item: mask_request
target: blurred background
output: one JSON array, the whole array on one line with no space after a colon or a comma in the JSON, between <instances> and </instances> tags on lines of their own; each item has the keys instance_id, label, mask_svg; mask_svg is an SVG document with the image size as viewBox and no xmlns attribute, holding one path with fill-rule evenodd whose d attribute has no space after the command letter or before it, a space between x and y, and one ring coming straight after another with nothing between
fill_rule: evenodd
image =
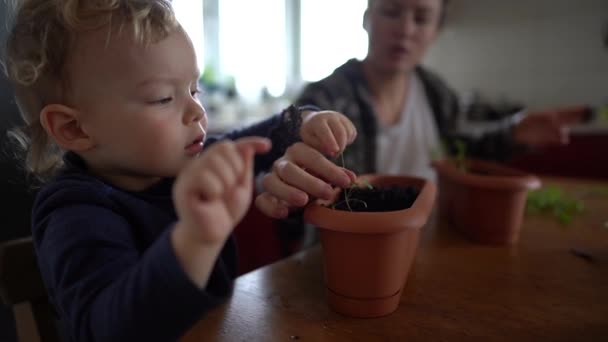
<instances>
[{"instance_id":1,"label":"blurred background","mask_svg":"<svg viewBox=\"0 0 608 342\"><path fill-rule=\"evenodd\" d=\"M448 11L447 22L438 42L434 44L424 63L442 76L465 100L470 96L482 96L490 101L515 101L529 107L545 107L582 103L596 106L608 103L607 79L608 69L608 0L537 0L533 1L469 0L453 0ZM362 27L362 17L368 0L263 0L255 1L233 0L173 0L179 19L194 41L203 75L202 80L208 88L205 100L211 116L216 115L215 128L222 129L237 118L254 120L260 115L267 115L280 109L294 97L305 83L324 78L349 58L364 58L366 53L367 37Z\"/></svg>"},{"instance_id":2,"label":"blurred background","mask_svg":"<svg viewBox=\"0 0 608 342\"><path fill-rule=\"evenodd\" d=\"M280 110L296 96L306 82L321 80L350 58L365 58L368 37L362 27L362 18L368 0L172 0L178 18L194 42L201 71L201 83L205 89L203 99L211 118L212 130L222 131L240 124L245 124ZM606 80L608 76L608 1L602 0L512 0L452 0L448 11L447 22L438 40L427 55L424 64L442 76L465 100L471 96L481 96L490 101L515 101L529 107L544 107L575 104L603 105L608 103ZM0 1L4 26L0 29L0 38L4 38L9 21L5 1ZM9 99L3 79L1 99ZM4 100L0 107L5 113L7 104Z\"/></svg>"}]
</instances>

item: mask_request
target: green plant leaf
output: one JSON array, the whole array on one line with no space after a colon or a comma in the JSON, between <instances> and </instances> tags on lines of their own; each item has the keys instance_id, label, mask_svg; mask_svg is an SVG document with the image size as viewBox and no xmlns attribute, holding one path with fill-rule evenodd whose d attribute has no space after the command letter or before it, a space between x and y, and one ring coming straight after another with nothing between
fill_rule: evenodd
<instances>
[{"instance_id":1,"label":"green plant leaf","mask_svg":"<svg viewBox=\"0 0 608 342\"><path fill-rule=\"evenodd\" d=\"M455 141L456 153L455 160L457 167L461 170L465 172L467 171L466 161L467 153L466 148L466 144L461 140L457 140Z\"/></svg>"},{"instance_id":2,"label":"green plant leaf","mask_svg":"<svg viewBox=\"0 0 608 342\"><path fill-rule=\"evenodd\" d=\"M363 179L358 182L356 181L352 182L348 188L343 188L344 196L344 201L338 203L333 205L331 209L335 209L336 206L340 204L345 203L348 209L352 212L353 210L349 203L353 202L353 201L362 203L366 209L368 204L363 200L352 198L351 197L352 190L356 188L360 188L364 186L371 190L375 188L371 185L367 179ZM342 168L346 169L345 161L344 157L345 149L337 158L339 157Z\"/></svg>"},{"instance_id":3,"label":"green plant leaf","mask_svg":"<svg viewBox=\"0 0 608 342\"><path fill-rule=\"evenodd\" d=\"M550 186L545 188L529 192L526 204L526 211L529 213L549 213L561 223L566 225L571 223L575 215L582 213L584 210L584 203L576 199L566 195L558 188L554 186Z\"/></svg>"},{"instance_id":4,"label":"green plant leaf","mask_svg":"<svg viewBox=\"0 0 608 342\"><path fill-rule=\"evenodd\" d=\"M598 120L605 123L608 122L608 105L607 105L600 107L597 109L598 115Z\"/></svg>"}]
</instances>

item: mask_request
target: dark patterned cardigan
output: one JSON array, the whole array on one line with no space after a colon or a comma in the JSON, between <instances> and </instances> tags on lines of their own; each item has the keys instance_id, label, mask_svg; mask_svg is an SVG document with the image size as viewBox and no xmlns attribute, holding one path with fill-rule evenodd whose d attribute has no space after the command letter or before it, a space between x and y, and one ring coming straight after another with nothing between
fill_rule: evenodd
<instances>
[{"instance_id":1,"label":"dark patterned cardigan","mask_svg":"<svg viewBox=\"0 0 608 342\"><path fill-rule=\"evenodd\" d=\"M465 109L461 106L455 93L436 75L422 67L417 67L415 71L423 84L445 152L452 154L456 152L456 141L465 142L468 156L486 159L505 160L515 149L511 135L511 130L517 116L513 114L521 110L520 107L510 106L501 110L477 103ZM358 133L356 141L347 148L344 154L345 165L357 173L369 173L376 172L376 139L378 124L373 108L370 94L360 61L351 59L323 80L307 85L297 100L296 104L315 105L323 109L338 111L348 116L356 126Z\"/></svg>"}]
</instances>

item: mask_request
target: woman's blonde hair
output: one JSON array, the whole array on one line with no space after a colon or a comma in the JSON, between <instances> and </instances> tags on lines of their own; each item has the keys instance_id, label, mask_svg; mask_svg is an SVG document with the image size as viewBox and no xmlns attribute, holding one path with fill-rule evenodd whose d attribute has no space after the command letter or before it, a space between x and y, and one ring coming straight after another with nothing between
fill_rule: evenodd
<instances>
[{"instance_id":1,"label":"woman's blonde hair","mask_svg":"<svg viewBox=\"0 0 608 342\"><path fill-rule=\"evenodd\" d=\"M145 44L163 39L178 25L172 9L170 0L15 0L14 24L7 40L5 70L15 89L16 98L25 126L12 130L9 134L25 152L25 162L27 170L42 180L52 176L62 164L63 151L49 137L40 123L39 116L42 109L49 104L63 102L67 85L64 63L79 33L109 26L120 30L129 25L132 29L136 42Z\"/></svg>"}]
</instances>

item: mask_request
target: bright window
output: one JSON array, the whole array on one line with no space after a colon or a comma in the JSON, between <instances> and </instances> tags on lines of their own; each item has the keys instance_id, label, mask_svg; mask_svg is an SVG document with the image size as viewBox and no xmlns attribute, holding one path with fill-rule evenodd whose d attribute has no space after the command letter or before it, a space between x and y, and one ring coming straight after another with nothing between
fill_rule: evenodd
<instances>
[{"instance_id":1,"label":"bright window","mask_svg":"<svg viewBox=\"0 0 608 342\"><path fill-rule=\"evenodd\" d=\"M203 26L203 0L173 0L172 3L177 19L189 36L193 43L197 56L198 66L202 73L204 66L204 49Z\"/></svg>"},{"instance_id":2,"label":"bright window","mask_svg":"<svg viewBox=\"0 0 608 342\"><path fill-rule=\"evenodd\" d=\"M302 0L301 5L301 68L303 81L316 81L329 75L336 68L351 58L364 58L367 52L367 36L362 26L364 12L367 6L367 0Z\"/></svg>"},{"instance_id":3,"label":"bright window","mask_svg":"<svg viewBox=\"0 0 608 342\"><path fill-rule=\"evenodd\" d=\"M220 74L234 77L238 91L246 100L257 100L260 95L262 88L266 87L272 96L282 95L285 89L286 77L286 51L285 0L220 0L219 8Z\"/></svg>"},{"instance_id":4,"label":"bright window","mask_svg":"<svg viewBox=\"0 0 608 342\"><path fill-rule=\"evenodd\" d=\"M286 37L286 0L218 0L218 28L212 32L203 32L203 0L173 0L173 6L178 19L192 40L196 50L199 67L202 72L205 65L204 33L217 38L219 51L208 51L210 60L218 60L218 76L234 78L238 92L244 98L250 100L258 100L263 88L267 89L271 95L278 96L285 92L287 78L303 79L305 81L316 81L328 75L336 68L351 58L363 59L367 51L367 37L362 27L363 14L368 0L301 0L300 18L301 22L300 37ZM287 53L288 43L293 39L300 42L300 75L286 75L290 71L288 58L294 58Z\"/></svg>"}]
</instances>

